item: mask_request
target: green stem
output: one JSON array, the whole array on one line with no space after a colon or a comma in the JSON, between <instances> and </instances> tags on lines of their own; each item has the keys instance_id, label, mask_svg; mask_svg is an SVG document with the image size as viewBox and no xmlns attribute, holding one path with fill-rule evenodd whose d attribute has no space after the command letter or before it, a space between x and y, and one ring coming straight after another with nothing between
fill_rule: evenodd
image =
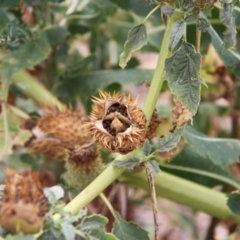
<instances>
[{"instance_id":1,"label":"green stem","mask_svg":"<svg viewBox=\"0 0 240 240\"><path fill-rule=\"evenodd\" d=\"M206 213L221 219L230 220L237 223L240 223L240 216L235 214L231 212L226 203L227 198L225 194L208 188L204 186L195 183L181 178L164 172L160 173L154 177L155 186L157 195L164 197L178 203L186 205L195 209ZM119 179L123 182L130 185L135 187L144 189L148 192L148 182L145 174L143 172L135 174L125 174Z\"/></svg>"},{"instance_id":2,"label":"green stem","mask_svg":"<svg viewBox=\"0 0 240 240\"><path fill-rule=\"evenodd\" d=\"M70 211L72 214L76 214L80 211L79 210L83 208L97 196L108 186L115 180L124 172L123 168L114 167L110 165L91 183L81 192L70 202L64 207L65 212L66 211ZM121 158L122 161L125 156L127 160L127 154ZM58 218L58 215L53 217Z\"/></svg>"},{"instance_id":3,"label":"green stem","mask_svg":"<svg viewBox=\"0 0 240 240\"><path fill-rule=\"evenodd\" d=\"M6 104L2 99L1 107L3 120L4 134L4 145L2 151L0 153L0 162L4 156L5 156L8 151L10 144L9 129L7 115Z\"/></svg>"},{"instance_id":4,"label":"green stem","mask_svg":"<svg viewBox=\"0 0 240 240\"><path fill-rule=\"evenodd\" d=\"M168 20L161 47L159 55L157 64L151 84L149 90L146 100L143 107L143 110L146 116L147 120L147 125L148 125L152 116L152 114L155 108L156 103L160 93L164 79L165 60L168 56L169 52L168 49L168 45L174 23L178 20L182 18L183 14L175 12L171 16Z\"/></svg>"},{"instance_id":5,"label":"green stem","mask_svg":"<svg viewBox=\"0 0 240 240\"><path fill-rule=\"evenodd\" d=\"M111 213L115 219L117 219L116 215L112 206L107 197L102 193L100 193L100 196L103 201L106 205Z\"/></svg>"},{"instance_id":6,"label":"green stem","mask_svg":"<svg viewBox=\"0 0 240 240\"><path fill-rule=\"evenodd\" d=\"M161 7L161 5L157 5L145 18L143 21L143 24L145 24L145 23L154 12Z\"/></svg>"},{"instance_id":7,"label":"green stem","mask_svg":"<svg viewBox=\"0 0 240 240\"><path fill-rule=\"evenodd\" d=\"M240 190L240 184L226 177L210 172L202 171L204 170L195 169L187 167L183 166L185 167L180 166L167 164L161 163L159 163L159 165L165 168L177 170L187 172L194 173L199 175L206 176L211 178L216 179L228 184L233 187L239 190Z\"/></svg>"},{"instance_id":8,"label":"green stem","mask_svg":"<svg viewBox=\"0 0 240 240\"><path fill-rule=\"evenodd\" d=\"M65 106L57 99L46 89L33 77L30 74L23 70L22 70L14 74L12 78L12 82L21 92L35 101L39 104L45 106L43 105L51 106L55 106L60 110L65 108Z\"/></svg>"},{"instance_id":9,"label":"green stem","mask_svg":"<svg viewBox=\"0 0 240 240\"><path fill-rule=\"evenodd\" d=\"M147 178L148 180L150 190L150 194L152 203L153 216L154 220L155 231L154 232L154 240L157 240L158 238L159 225L158 218L158 211L157 200L155 186L153 178L153 176L152 172L150 168L146 162L144 162L143 165L145 169Z\"/></svg>"}]
</instances>

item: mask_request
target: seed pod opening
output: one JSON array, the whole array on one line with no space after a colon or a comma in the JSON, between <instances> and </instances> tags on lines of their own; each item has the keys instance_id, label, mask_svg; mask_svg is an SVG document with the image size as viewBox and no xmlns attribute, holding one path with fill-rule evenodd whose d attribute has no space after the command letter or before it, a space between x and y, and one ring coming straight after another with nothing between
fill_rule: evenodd
<instances>
[{"instance_id":1,"label":"seed pod opening","mask_svg":"<svg viewBox=\"0 0 240 240\"><path fill-rule=\"evenodd\" d=\"M136 101L133 100L131 96L127 96L118 94L113 94L113 97L109 94L100 92L100 98L96 98L93 100L94 104L92 113L91 120L87 125L89 131L92 135L95 142L102 144L105 148L114 152L118 152L124 154L134 150L137 146L143 143L145 138L145 134L146 118L142 110L136 106Z\"/></svg>"},{"instance_id":2,"label":"seed pod opening","mask_svg":"<svg viewBox=\"0 0 240 240\"><path fill-rule=\"evenodd\" d=\"M35 233L39 232L42 227L45 215L47 211L46 202L47 204L47 199L43 193L43 189L39 180L38 173L34 173L29 170L26 170L18 172L13 170L8 169L6 178L5 183L5 187L3 191L3 195L2 202L0 208L0 225L7 230L12 233L17 233L21 232L26 234L31 233Z\"/></svg>"}]
</instances>

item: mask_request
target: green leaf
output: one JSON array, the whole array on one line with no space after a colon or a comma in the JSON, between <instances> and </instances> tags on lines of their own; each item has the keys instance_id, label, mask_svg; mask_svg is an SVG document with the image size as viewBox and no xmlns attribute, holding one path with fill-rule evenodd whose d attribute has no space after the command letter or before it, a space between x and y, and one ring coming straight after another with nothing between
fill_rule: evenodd
<instances>
[{"instance_id":1,"label":"green leaf","mask_svg":"<svg viewBox=\"0 0 240 240\"><path fill-rule=\"evenodd\" d=\"M178 99L182 104L184 108L188 109L193 115L195 115L199 106L200 98L201 78L199 73L201 61L201 55L195 52L194 48L191 44L183 43L178 51L175 52L174 55L166 59L165 63L166 75L167 80L169 84L170 89L173 94L177 95Z\"/></svg>"},{"instance_id":2,"label":"green leaf","mask_svg":"<svg viewBox=\"0 0 240 240\"><path fill-rule=\"evenodd\" d=\"M46 35L51 46L57 45L58 44L62 42L69 36L69 32L64 28L56 25L51 25L53 26L47 26L43 31Z\"/></svg>"},{"instance_id":3,"label":"green leaf","mask_svg":"<svg viewBox=\"0 0 240 240\"><path fill-rule=\"evenodd\" d=\"M152 149L152 147L150 142L147 138L145 141L142 149L145 156L147 156L151 153Z\"/></svg>"},{"instance_id":4,"label":"green leaf","mask_svg":"<svg viewBox=\"0 0 240 240\"><path fill-rule=\"evenodd\" d=\"M175 130L175 132L167 134L167 135L162 138L158 139L158 152L167 152L175 148L180 140L183 133L183 128L178 128L180 129Z\"/></svg>"},{"instance_id":5,"label":"green leaf","mask_svg":"<svg viewBox=\"0 0 240 240\"><path fill-rule=\"evenodd\" d=\"M174 10L174 8L172 6L168 5L167 6L163 6L161 7L161 11L164 15L169 16L171 16L173 14Z\"/></svg>"},{"instance_id":6,"label":"green leaf","mask_svg":"<svg viewBox=\"0 0 240 240\"><path fill-rule=\"evenodd\" d=\"M5 28L7 25L9 21L8 17L5 11L1 9L0 10L0 33L2 33L2 32ZM0 42L1 44L1 39Z\"/></svg>"},{"instance_id":7,"label":"green leaf","mask_svg":"<svg viewBox=\"0 0 240 240\"><path fill-rule=\"evenodd\" d=\"M104 228L107 223L108 223L108 219L105 217L101 215L95 214L94 215L88 216L84 218L80 227L81 231L88 231L93 229Z\"/></svg>"},{"instance_id":8,"label":"green leaf","mask_svg":"<svg viewBox=\"0 0 240 240\"><path fill-rule=\"evenodd\" d=\"M240 215L240 194L239 192L236 192L232 193L228 195L227 204L229 208L230 208L233 213Z\"/></svg>"},{"instance_id":9,"label":"green leaf","mask_svg":"<svg viewBox=\"0 0 240 240\"><path fill-rule=\"evenodd\" d=\"M32 133L28 130L20 128L24 119L15 115L10 109L11 108L7 108L7 112L1 113L0 116L0 156L3 152L3 154L9 154L12 152L12 148L15 146L23 146L26 142L32 135ZM4 124L6 124L4 119L6 118L7 120L7 125ZM7 136L2 133L7 133ZM4 146L5 146L7 147L5 149ZM7 141L7 145L6 145L6 141ZM5 114L5 116L2 115Z\"/></svg>"},{"instance_id":10,"label":"green leaf","mask_svg":"<svg viewBox=\"0 0 240 240\"><path fill-rule=\"evenodd\" d=\"M20 46L20 48L15 51L12 52L5 57L3 58L1 66L2 72L3 83L2 92L5 99L6 96L8 91L7 90L10 83L10 80L13 74L24 68L31 68L45 59L46 59L51 50L51 48L47 39L46 35L44 33L40 33L35 39L32 39L25 43Z\"/></svg>"},{"instance_id":11,"label":"green leaf","mask_svg":"<svg viewBox=\"0 0 240 240\"><path fill-rule=\"evenodd\" d=\"M86 105L90 104L90 99L92 95L96 94L99 89L104 89L109 85L115 83L124 84L128 84L130 80L133 85L139 85L143 83L143 81L151 81L153 74L153 70L141 69L127 69L123 70L108 70L96 71L89 73L80 75L76 75L74 79L64 79L58 87L57 90L57 95L61 96L66 95L69 100L73 96L81 98L82 102Z\"/></svg>"},{"instance_id":12,"label":"green leaf","mask_svg":"<svg viewBox=\"0 0 240 240\"><path fill-rule=\"evenodd\" d=\"M113 234L104 232L104 230L102 229L94 229L90 231L91 232L86 234L89 238L91 240L118 240Z\"/></svg>"},{"instance_id":13,"label":"green leaf","mask_svg":"<svg viewBox=\"0 0 240 240\"><path fill-rule=\"evenodd\" d=\"M173 51L174 49L177 45L181 39L185 31L185 22L182 20L178 20L180 21L175 22L173 26L170 38L169 45L168 44L169 51Z\"/></svg>"},{"instance_id":14,"label":"green leaf","mask_svg":"<svg viewBox=\"0 0 240 240\"><path fill-rule=\"evenodd\" d=\"M155 6L148 1L130 0L125 1L119 0L112 0L110 1L116 4L121 8L128 11L132 11L139 15L144 16L146 16L154 7Z\"/></svg>"},{"instance_id":15,"label":"green leaf","mask_svg":"<svg viewBox=\"0 0 240 240\"><path fill-rule=\"evenodd\" d=\"M205 32L207 31L210 25L208 21L204 18L199 18L197 21L197 27L200 31Z\"/></svg>"},{"instance_id":16,"label":"green leaf","mask_svg":"<svg viewBox=\"0 0 240 240\"><path fill-rule=\"evenodd\" d=\"M45 231L39 236L41 237L38 237L38 240L65 240L65 238L62 233L54 229L49 229Z\"/></svg>"},{"instance_id":17,"label":"green leaf","mask_svg":"<svg viewBox=\"0 0 240 240\"><path fill-rule=\"evenodd\" d=\"M170 163L160 164L161 169L165 171L180 177L209 187L213 187L220 184L228 185L238 189L240 188L240 184L238 179L234 176L227 166L217 165L211 161L207 158L204 158L193 150L190 146L186 145L179 154L178 154L172 159Z\"/></svg>"},{"instance_id":18,"label":"green leaf","mask_svg":"<svg viewBox=\"0 0 240 240\"><path fill-rule=\"evenodd\" d=\"M113 166L119 167L123 167L124 169L133 170L135 166L139 165L140 162L139 159L134 157L135 158L132 158L126 161L118 160L114 160L112 163Z\"/></svg>"},{"instance_id":19,"label":"green leaf","mask_svg":"<svg viewBox=\"0 0 240 240\"><path fill-rule=\"evenodd\" d=\"M235 74L240 78L239 65L240 58L239 53L238 53L231 49L225 49L224 45L222 40L212 26L210 25L208 29L208 33L209 33L212 39L212 43L217 52L219 56L223 61L225 66L234 67L235 67ZM207 18L206 17L202 12L201 15L203 18ZM238 68L237 66L238 64Z\"/></svg>"},{"instance_id":20,"label":"green leaf","mask_svg":"<svg viewBox=\"0 0 240 240\"><path fill-rule=\"evenodd\" d=\"M123 220L120 216L118 212L115 212L115 216L116 216L112 231L113 234L120 240L150 240L150 237L149 239L148 235L147 231L146 231L138 226L138 225L132 222L127 222Z\"/></svg>"},{"instance_id":21,"label":"green leaf","mask_svg":"<svg viewBox=\"0 0 240 240\"><path fill-rule=\"evenodd\" d=\"M0 8L13 8L20 7L20 0L1 0L0 3Z\"/></svg>"},{"instance_id":22,"label":"green leaf","mask_svg":"<svg viewBox=\"0 0 240 240\"><path fill-rule=\"evenodd\" d=\"M236 45L236 36L237 32L236 29L235 20L233 14L233 5L231 1L228 3L221 2L222 9L220 12L220 18L222 22L226 27L226 31L223 33L224 37L224 44L226 48L228 48Z\"/></svg>"},{"instance_id":23,"label":"green leaf","mask_svg":"<svg viewBox=\"0 0 240 240\"><path fill-rule=\"evenodd\" d=\"M147 35L146 28L144 24L140 24L140 25L135 26L129 30L127 39L124 45L124 50L121 54L120 56L120 60L119 65L124 69L127 64L127 63L131 58L132 54L143 47L143 46L147 44Z\"/></svg>"},{"instance_id":24,"label":"green leaf","mask_svg":"<svg viewBox=\"0 0 240 240\"><path fill-rule=\"evenodd\" d=\"M6 240L35 240L35 239L34 235L25 235L21 233L22 234L12 235L8 234L6 238Z\"/></svg>"},{"instance_id":25,"label":"green leaf","mask_svg":"<svg viewBox=\"0 0 240 240\"><path fill-rule=\"evenodd\" d=\"M47 197L49 202L54 202L58 200L59 200L64 197L64 191L62 187L57 185L52 187L46 188L44 188L44 193L46 197Z\"/></svg>"},{"instance_id":26,"label":"green leaf","mask_svg":"<svg viewBox=\"0 0 240 240\"><path fill-rule=\"evenodd\" d=\"M80 230L87 235L87 237L91 240L118 240L113 235L109 233L105 233L104 230L105 225L108 223L108 220L105 216L95 214L84 218L80 227Z\"/></svg>"},{"instance_id":27,"label":"green leaf","mask_svg":"<svg viewBox=\"0 0 240 240\"><path fill-rule=\"evenodd\" d=\"M238 162L239 161L240 151L240 141L235 139L219 138L212 138L205 135L188 126L186 126L184 130L183 135L185 142L191 146L193 150L203 157L208 159L215 163L216 164L223 165L227 165Z\"/></svg>"},{"instance_id":28,"label":"green leaf","mask_svg":"<svg viewBox=\"0 0 240 240\"><path fill-rule=\"evenodd\" d=\"M198 14L194 14L190 15L184 18L184 21L188 23L195 22L197 20Z\"/></svg>"},{"instance_id":29,"label":"green leaf","mask_svg":"<svg viewBox=\"0 0 240 240\"><path fill-rule=\"evenodd\" d=\"M151 171L153 175L157 175L161 170L159 166L158 162L155 161L155 160L151 160L147 162L147 164L151 170Z\"/></svg>"},{"instance_id":30,"label":"green leaf","mask_svg":"<svg viewBox=\"0 0 240 240\"><path fill-rule=\"evenodd\" d=\"M70 223L66 221L60 223L62 231L63 236L64 234L65 240L74 240L75 238L75 231L74 226Z\"/></svg>"}]
</instances>

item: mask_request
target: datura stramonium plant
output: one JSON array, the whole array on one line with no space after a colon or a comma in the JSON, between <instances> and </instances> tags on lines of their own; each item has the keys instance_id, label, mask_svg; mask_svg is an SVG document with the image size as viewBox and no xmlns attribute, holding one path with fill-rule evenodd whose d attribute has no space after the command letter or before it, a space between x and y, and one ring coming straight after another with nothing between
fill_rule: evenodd
<instances>
[{"instance_id":1,"label":"datura stramonium plant","mask_svg":"<svg viewBox=\"0 0 240 240\"><path fill-rule=\"evenodd\" d=\"M6 172L6 179L4 185L3 195L2 202L0 208L0 225L7 230L13 234L21 232L25 234L33 234L38 232L41 230L46 212L47 212L47 199L44 194L42 186L40 182L38 173L31 172L31 170L26 170L18 171L7 169Z\"/></svg>"},{"instance_id":2,"label":"datura stramonium plant","mask_svg":"<svg viewBox=\"0 0 240 240\"><path fill-rule=\"evenodd\" d=\"M144 142L146 133L146 118L142 110L137 107L136 101L133 100L131 96L127 96L116 93L111 96L111 95L107 93L99 92L100 98L94 98L93 101L94 104L92 112L91 121L86 124L92 136L94 141L101 144L107 149L114 152L118 152L122 154L126 154L129 152L133 151L136 147Z\"/></svg>"}]
</instances>

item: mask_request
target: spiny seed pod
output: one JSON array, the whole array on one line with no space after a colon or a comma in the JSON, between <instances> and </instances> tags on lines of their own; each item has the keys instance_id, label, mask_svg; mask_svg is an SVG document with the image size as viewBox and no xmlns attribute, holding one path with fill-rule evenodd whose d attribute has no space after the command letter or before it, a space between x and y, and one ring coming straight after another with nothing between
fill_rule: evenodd
<instances>
[{"instance_id":1,"label":"spiny seed pod","mask_svg":"<svg viewBox=\"0 0 240 240\"><path fill-rule=\"evenodd\" d=\"M129 96L121 95L116 93L111 96L110 94L99 92L101 98L95 98L93 101L94 103L91 120L87 125L89 131L93 137L94 141L101 144L107 149L114 152L118 152L122 154L126 154L129 152L134 150L138 145L143 143L145 139L145 134L146 118L142 110L136 106L136 102Z\"/></svg>"},{"instance_id":2,"label":"spiny seed pod","mask_svg":"<svg viewBox=\"0 0 240 240\"><path fill-rule=\"evenodd\" d=\"M4 187L3 194L2 203L0 207L0 225L7 230L12 233L17 233L21 232L27 234L33 234L39 232L42 226L47 209L46 205L47 199L44 194L43 190L38 177L38 173L34 173L29 170L25 170L20 172L13 170L8 169L6 172L5 189Z\"/></svg>"},{"instance_id":3,"label":"spiny seed pod","mask_svg":"<svg viewBox=\"0 0 240 240\"><path fill-rule=\"evenodd\" d=\"M77 146L76 146L74 150L70 151L66 160L65 168L67 170L64 175L64 179L69 187L70 187L78 191L80 191L83 189L99 175L103 169L104 166L101 160L98 156L98 153L96 147L92 144L87 144L81 147Z\"/></svg>"},{"instance_id":4,"label":"spiny seed pod","mask_svg":"<svg viewBox=\"0 0 240 240\"><path fill-rule=\"evenodd\" d=\"M84 123L88 121L88 117L80 111L76 111L68 110L60 111L56 109L50 109L38 120L38 124L32 131L36 139L32 142L31 151L33 153L40 153L48 155L49 159L53 160L58 159L63 159L66 153L66 150L72 149L76 145L81 145L88 142L91 142L91 138L87 132L85 128Z\"/></svg>"}]
</instances>

